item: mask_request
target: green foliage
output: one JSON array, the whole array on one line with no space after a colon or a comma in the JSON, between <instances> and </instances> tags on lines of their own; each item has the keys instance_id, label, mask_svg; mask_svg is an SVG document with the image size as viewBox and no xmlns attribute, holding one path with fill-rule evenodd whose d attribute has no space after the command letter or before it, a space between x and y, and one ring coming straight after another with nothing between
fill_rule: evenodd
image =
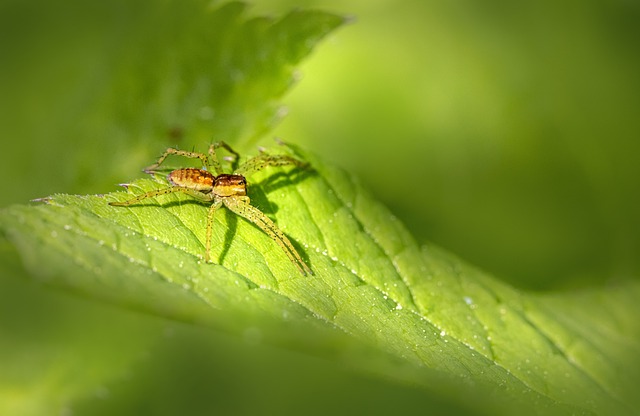
<instances>
[{"instance_id":1,"label":"green foliage","mask_svg":"<svg viewBox=\"0 0 640 416\"><path fill-rule=\"evenodd\" d=\"M540 414L631 413L638 405L632 386L637 385L640 353L639 286L635 283L572 294L537 295L519 292L436 247L419 245L399 221L348 173L293 145L269 151L294 153L311 164L308 169L269 169L249 178L251 202L267 213L292 240L316 274L302 277L277 245L256 227L222 209L214 219L212 265L202 262L207 207L181 195L164 196L128 208L108 206L108 201L127 198L125 194L87 195L56 194L36 203L9 206L0 212L1 298L0 333L0 413L38 413L78 406L86 414L105 414L126 392L97 404L89 398L105 395L106 386L127 386L124 375L140 368L138 360L156 345L167 345L160 335L168 322L189 322L197 328L213 328L241 335L249 343L277 344L419 387L421 393L446 402L445 407L478 414L523 411ZM33 164L42 186L102 189L100 184L150 164L161 143L208 143L212 136L247 144L271 128L277 116L277 100L291 86L293 66L309 53L318 40L345 21L340 16L299 10L279 19L245 19L244 6L234 3L207 9L201 1L165 2L153 11L141 5L104 6L122 26L106 25L89 38L113 46L103 56L103 71L85 79L97 103L82 111L78 95L52 90L83 117L76 127L61 112L43 120L45 125L56 125L49 147L25 154L37 160L62 147L71 155L62 179L47 173L47 165ZM160 398L140 387L155 382L136 375L128 388L148 398L154 411L181 401L178 385ZM207 366L218 352L208 336L191 336L208 347L199 350L197 378L220 369ZM128 187L129 196L167 185L163 178L134 180ZM179 367L192 345L177 349L153 364ZM41 289L40 283L77 293L75 300ZM30 286L5 276L23 275L23 268L39 284ZM35 191L33 187L12 185L23 196ZM296 399L288 395L275 408L285 408ZM25 166L25 160L17 156L7 167ZM89 132L95 132L93 143L80 139ZM97 299L109 301L115 308L104 307ZM145 311L157 319L129 312ZM70 128L68 138L60 138L65 128ZM312 400L328 399L314 392ZM466 402L452 405L462 395ZM192 392L199 402L209 402Z\"/></svg>"},{"instance_id":2,"label":"green foliage","mask_svg":"<svg viewBox=\"0 0 640 416\"><path fill-rule=\"evenodd\" d=\"M0 67L0 89L4 92L0 104L0 119L5 137L15 137L9 143L0 174L9 178L29 165L29 184L17 182L8 184L7 192L0 195L0 205L36 198L56 190L85 193L123 181L154 157L169 143L185 148L222 139L245 145L253 143L281 118L278 100L295 82L294 66L309 53L320 39L344 22L344 17L313 11L292 11L280 19L248 17L245 3L234 2L216 6L205 0L167 1L150 4L120 0L106 3L71 0L62 5L39 1L35 9L19 2L5 6L0 17L0 26L10 33L0 38L0 49L7 64ZM34 34L22 36L21 20L38 29Z\"/></svg>"},{"instance_id":3,"label":"green foliage","mask_svg":"<svg viewBox=\"0 0 640 416\"><path fill-rule=\"evenodd\" d=\"M80 196L56 195L35 207L17 206L4 210L1 225L8 239L18 248L30 273L39 279L71 288L88 295L149 310L171 319L186 319L220 328L244 328L231 317L257 323L268 318L288 322L292 331L310 326L324 332L345 333L377 353L397 359L412 368L411 380L429 385L438 373L495 390L492 394L522 405L534 405L543 413L563 409L602 412L624 410L625 393L620 390L634 375L609 367L616 362L620 367L637 349L637 343L625 346L623 340L640 329L636 321L611 311L606 327L592 314L573 307L572 299L537 299L518 292L433 247L421 249L394 217L342 172L330 167L309 155L304 155L314 170L257 174L255 203L273 213L278 223L300 246L316 275L302 277L272 240L253 225L229 215L216 216L213 257L219 264L203 264L204 229L207 207L176 195L128 209L106 205L117 196ZM633 301L640 293L638 286L631 286L621 293L612 292L595 302L606 310L609 302L628 312L638 307ZM129 187L137 193L162 186L151 180L138 180ZM368 369L384 373L387 369L375 369L375 358Z\"/></svg>"}]
</instances>

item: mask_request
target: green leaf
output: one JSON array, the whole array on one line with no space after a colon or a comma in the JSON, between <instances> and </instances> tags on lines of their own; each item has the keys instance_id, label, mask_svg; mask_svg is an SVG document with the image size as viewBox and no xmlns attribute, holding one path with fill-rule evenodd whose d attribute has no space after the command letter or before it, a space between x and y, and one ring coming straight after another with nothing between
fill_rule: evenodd
<instances>
[{"instance_id":1,"label":"green leaf","mask_svg":"<svg viewBox=\"0 0 640 416\"><path fill-rule=\"evenodd\" d=\"M250 17L246 3L234 2L214 6L207 0L173 0L158 2L133 2L126 0L88 3L80 0L65 0L65 6L39 1L36 10L21 2L4 6L0 25L7 33L0 37L0 53L4 57L0 72L0 123L5 137L9 138L0 174L9 178L29 165L29 178L38 178L27 185L22 181L10 181L0 196L0 205L28 200L59 191L90 194L96 186L105 186L124 181L170 144L186 149L221 140L246 146L254 143L282 119L284 113L280 99L296 82L295 66L327 35L346 21L343 16L312 10L293 11L280 18ZM35 28L25 35L25 25Z\"/></svg>"},{"instance_id":2,"label":"green leaf","mask_svg":"<svg viewBox=\"0 0 640 416\"><path fill-rule=\"evenodd\" d=\"M312 169L274 169L254 175L250 194L255 205L269 213L296 244L316 274L302 277L275 242L250 223L230 215L217 215L214 221L212 265L202 262L207 207L184 196L168 195L128 208L108 206L108 201L125 199L127 195L82 196L56 195L35 206L14 206L3 211L0 224L6 237L17 247L29 272L39 279L72 288L88 295L151 310L168 318L185 319L241 332L246 322L261 323L267 332L280 322L289 326L291 338L310 325L322 334L338 338L345 332L357 346L373 353L369 360L360 358L368 368L397 377L396 368L379 366L375 357L395 357L397 367L409 366L412 380L428 385L440 374L451 378L446 385L462 380L518 406L528 403L543 413L554 411L581 412L629 412L630 392L624 388L634 375L623 368L638 351L638 325L633 313L640 288L631 286L594 297L585 293L585 298L603 309L581 309L581 298L529 296L519 292L434 247L419 247L399 222L346 174L297 149L297 153L311 164ZM137 180L128 189L135 194L167 185L163 180ZM281 327L275 337L286 332Z\"/></svg>"},{"instance_id":3,"label":"green leaf","mask_svg":"<svg viewBox=\"0 0 640 416\"><path fill-rule=\"evenodd\" d=\"M536 295L515 290L436 247L421 247L391 213L365 192L350 175L295 147L293 152L310 163L311 169L271 169L251 177L251 201L278 223L316 273L302 278L278 246L257 228L223 210L215 216L213 264L202 263L207 207L177 194L127 208L109 206L106 202L129 197L123 193L85 196L58 194L33 205L14 205L0 212L0 252L3 275L21 275L21 262L36 281L77 292L80 305L40 293L26 305L11 297L13 282L4 278L0 335L0 357L3 363L0 412L14 414L26 403L40 413L83 396L128 368L138 344L144 346L154 339L157 321L149 334L138 332L125 308L141 309L170 320L192 322L331 358L391 379L411 382L454 402L463 394L469 407L480 413L631 413L639 405L634 391L639 367L638 284L572 294ZM152 162L152 156L168 143L201 148L215 138L251 144L279 119L277 99L293 84L293 66L311 51L316 42L345 20L338 15L299 10L279 19L246 19L245 5L234 3L208 9L208 2L183 0L157 3L153 7L128 0L88 4L69 15L56 5L42 4L34 20L42 31L12 50L14 36L0 36L7 64L0 67L5 108L23 110L15 117L2 106L0 116L20 149L3 151L2 176L10 179L30 168L19 180L7 180L1 197L21 201L58 190L80 193L103 191ZM69 320L48 318L31 329L43 337L14 337L33 310L57 311L66 307ZM105 299L123 310L109 325L87 328L86 318L101 307L94 299ZM162 178L133 181L129 194L167 186ZM22 33L12 10L20 1L3 9L2 29ZM110 349L90 342L117 338L116 360L99 360ZM20 389L6 379L36 378L35 387ZM131 324L136 337L113 329ZM89 365L75 357L93 357Z\"/></svg>"}]
</instances>

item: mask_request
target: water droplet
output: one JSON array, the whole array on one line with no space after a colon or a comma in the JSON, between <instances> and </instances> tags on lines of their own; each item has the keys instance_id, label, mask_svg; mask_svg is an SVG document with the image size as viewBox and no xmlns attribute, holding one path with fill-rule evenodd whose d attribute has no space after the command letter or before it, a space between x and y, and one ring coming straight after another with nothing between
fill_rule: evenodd
<instances>
[{"instance_id":1,"label":"water droplet","mask_svg":"<svg viewBox=\"0 0 640 416\"><path fill-rule=\"evenodd\" d=\"M397 304L395 309L398 310L402 310L403 308L401 304Z\"/></svg>"},{"instance_id":2,"label":"water droplet","mask_svg":"<svg viewBox=\"0 0 640 416\"><path fill-rule=\"evenodd\" d=\"M286 116L289 112L288 108L285 106L281 106L277 109L277 113L276 114L278 118L281 118ZM300 77L296 77L295 73L294 71L294 80L295 82L295 78L298 78Z\"/></svg>"},{"instance_id":3,"label":"water droplet","mask_svg":"<svg viewBox=\"0 0 640 416\"><path fill-rule=\"evenodd\" d=\"M52 230L50 234L52 238L57 238L58 235L56 231L54 230L53 232Z\"/></svg>"},{"instance_id":4,"label":"water droplet","mask_svg":"<svg viewBox=\"0 0 640 416\"><path fill-rule=\"evenodd\" d=\"M68 225L64 225L63 228L68 231L69 230L73 229L72 228L71 226L67 224Z\"/></svg>"},{"instance_id":5,"label":"water droplet","mask_svg":"<svg viewBox=\"0 0 640 416\"><path fill-rule=\"evenodd\" d=\"M441 336L443 337L446 336L446 332L445 330L441 330L440 335Z\"/></svg>"}]
</instances>

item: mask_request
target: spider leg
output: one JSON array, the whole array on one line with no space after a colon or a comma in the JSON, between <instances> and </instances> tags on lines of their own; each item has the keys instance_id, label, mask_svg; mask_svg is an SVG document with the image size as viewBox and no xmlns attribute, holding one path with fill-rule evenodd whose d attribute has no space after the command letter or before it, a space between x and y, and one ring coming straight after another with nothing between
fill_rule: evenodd
<instances>
[{"instance_id":1,"label":"spider leg","mask_svg":"<svg viewBox=\"0 0 640 416\"><path fill-rule=\"evenodd\" d=\"M210 255L211 241L212 227L214 215L215 211L222 205L222 200L217 200L210 206L207 217L206 240L205 262L210 262Z\"/></svg>"},{"instance_id":2,"label":"spider leg","mask_svg":"<svg viewBox=\"0 0 640 416\"><path fill-rule=\"evenodd\" d=\"M270 155L262 153L246 162L235 171L236 174L240 174L246 176L258 171L269 166L277 166L294 165L302 168L308 164L288 155Z\"/></svg>"},{"instance_id":3,"label":"spider leg","mask_svg":"<svg viewBox=\"0 0 640 416\"><path fill-rule=\"evenodd\" d=\"M202 153L179 150L174 148L168 148L158 160L153 164L143 170L144 172L149 173L153 173L162 163L169 155L175 155L182 156L190 158L198 158L202 161L203 165L206 169L210 171L210 165L206 155Z\"/></svg>"},{"instance_id":4,"label":"spider leg","mask_svg":"<svg viewBox=\"0 0 640 416\"><path fill-rule=\"evenodd\" d=\"M223 200L225 206L233 212L255 224L260 228L281 247L291 261L298 269L302 275L313 275L312 271L302 259L286 235L278 228L276 224L257 208L249 204L249 197L228 197Z\"/></svg>"},{"instance_id":5,"label":"spider leg","mask_svg":"<svg viewBox=\"0 0 640 416\"><path fill-rule=\"evenodd\" d=\"M120 202L116 201L109 202L109 205L116 206L127 206L135 204L145 199L177 192L184 193L193 197L198 200L202 202L210 202L213 197L211 194L206 194L192 189L175 186L167 188L152 191L139 195L129 200Z\"/></svg>"},{"instance_id":6,"label":"spider leg","mask_svg":"<svg viewBox=\"0 0 640 416\"><path fill-rule=\"evenodd\" d=\"M216 153L216 148L223 148L235 156L232 165L232 169L236 169L240 158L239 154L223 141L219 141L221 142L216 142L210 145L208 152L210 157L210 162L214 169L217 175L223 174L224 172L222 168Z\"/></svg>"}]
</instances>

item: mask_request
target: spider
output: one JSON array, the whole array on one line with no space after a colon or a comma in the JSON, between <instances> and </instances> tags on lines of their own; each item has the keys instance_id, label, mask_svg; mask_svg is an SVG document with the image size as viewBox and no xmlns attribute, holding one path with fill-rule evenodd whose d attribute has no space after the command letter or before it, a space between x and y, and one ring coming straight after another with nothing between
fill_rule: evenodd
<instances>
[{"instance_id":1,"label":"spider","mask_svg":"<svg viewBox=\"0 0 640 416\"><path fill-rule=\"evenodd\" d=\"M183 168L171 171L167 177L172 186L167 188L150 191L129 200L121 202L108 202L113 206L127 206L135 204L145 199L176 192L183 193L188 195L203 203L211 204L207 215L205 261L210 263L210 257L212 226L213 217L217 209L224 205L229 210L255 224L280 246L302 275L313 275L312 271L302 259L288 238L277 226L274 222L255 206L250 205L250 200L247 194L247 182L245 176L269 166L297 165L301 167L307 164L287 155L270 155L263 153L250 159L231 174L224 173L216 154L216 149L223 148L235 156L233 167L237 164L240 155L224 142L218 142L210 145L207 155L203 153L184 151L169 147L154 164L144 169L145 173L153 173L169 155L177 155L201 160L204 168Z\"/></svg>"}]
</instances>

